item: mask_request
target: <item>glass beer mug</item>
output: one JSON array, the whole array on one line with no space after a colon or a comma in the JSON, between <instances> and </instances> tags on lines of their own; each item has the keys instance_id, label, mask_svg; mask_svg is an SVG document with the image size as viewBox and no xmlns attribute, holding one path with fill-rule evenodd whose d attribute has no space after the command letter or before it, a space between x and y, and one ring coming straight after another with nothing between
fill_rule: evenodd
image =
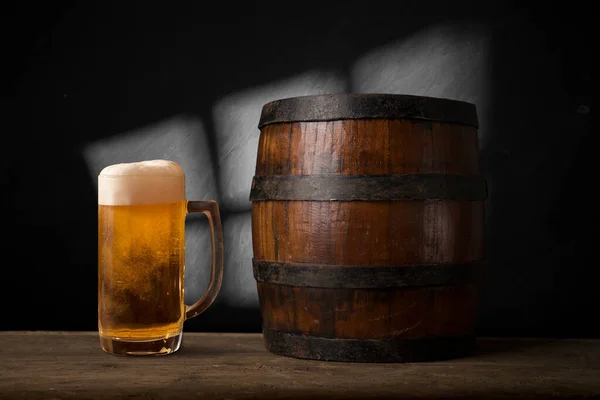
<instances>
[{"instance_id":1,"label":"glass beer mug","mask_svg":"<svg viewBox=\"0 0 600 400\"><path fill-rule=\"evenodd\" d=\"M180 348L184 321L203 312L212 304L221 287L223 270L223 245L222 230L218 206L215 201L187 201L185 195L185 177L182 167L175 162L163 160L153 160L107 166L98 176L98 323L101 346L105 352L116 354L147 355L160 355L173 353ZM184 237L186 214L201 211L208 217L211 232L212 254L211 279L205 294L191 306L184 305Z\"/></svg>"}]
</instances>

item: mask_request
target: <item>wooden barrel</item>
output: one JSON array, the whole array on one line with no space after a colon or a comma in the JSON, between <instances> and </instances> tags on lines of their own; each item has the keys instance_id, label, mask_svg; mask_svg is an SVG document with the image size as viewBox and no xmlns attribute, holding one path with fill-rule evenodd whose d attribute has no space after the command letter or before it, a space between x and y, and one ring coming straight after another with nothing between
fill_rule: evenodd
<instances>
[{"instance_id":1,"label":"wooden barrel","mask_svg":"<svg viewBox=\"0 0 600 400\"><path fill-rule=\"evenodd\" d=\"M473 104L445 99L404 95L368 94L331 94L282 99L264 105L259 123L260 135L255 174L250 195L252 210L253 270L257 283L266 349L274 353L291 357L337 361L372 362L399 362L449 359L467 355L474 347L474 326L484 255L484 201L487 195L486 183L479 166L476 108Z\"/></svg>"}]
</instances>

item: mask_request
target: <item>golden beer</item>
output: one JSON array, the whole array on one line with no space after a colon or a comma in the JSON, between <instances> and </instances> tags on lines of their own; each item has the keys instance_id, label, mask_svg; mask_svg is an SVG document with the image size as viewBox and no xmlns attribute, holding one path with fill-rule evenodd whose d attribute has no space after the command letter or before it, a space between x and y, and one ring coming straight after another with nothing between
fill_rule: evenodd
<instances>
[{"instance_id":1,"label":"golden beer","mask_svg":"<svg viewBox=\"0 0 600 400\"><path fill-rule=\"evenodd\" d=\"M111 206L99 205L99 304L100 308L99 323L100 334L104 336L144 340L177 335L181 330L184 319L183 292L185 202L163 204Z\"/></svg>"},{"instance_id":2,"label":"golden beer","mask_svg":"<svg viewBox=\"0 0 600 400\"><path fill-rule=\"evenodd\" d=\"M188 202L185 198L185 181L183 171L179 165L170 161L155 160L136 163L119 164L105 168L99 175L98 190L98 324L102 347L107 352L123 354L166 354L176 351L180 346L183 324L186 317L186 307L184 303L185 217L188 211Z\"/></svg>"}]
</instances>

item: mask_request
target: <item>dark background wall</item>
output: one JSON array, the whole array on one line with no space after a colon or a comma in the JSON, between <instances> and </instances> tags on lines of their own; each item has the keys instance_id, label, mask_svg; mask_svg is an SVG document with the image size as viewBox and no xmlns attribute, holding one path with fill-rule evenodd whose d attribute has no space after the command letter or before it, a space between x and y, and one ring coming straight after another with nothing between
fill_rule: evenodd
<instances>
[{"instance_id":1,"label":"dark background wall","mask_svg":"<svg viewBox=\"0 0 600 400\"><path fill-rule=\"evenodd\" d=\"M171 2L52 2L36 4L21 2L2 12L2 50L4 70L1 91L4 114L0 149L2 200L2 313L0 329L96 330L96 175L107 164L153 158L165 158L180 162L186 171L188 199L216 199L221 205L226 247L225 278L221 296L206 313L185 323L186 331L259 331L261 323L251 265L250 204L248 196L257 148L259 115L263 104L273 99L306 94L345 92L383 92L437 96L473 102L478 107L483 164L490 188L486 219L489 268L477 329L480 335L600 337L593 315L600 303L592 260L597 212L589 187L595 175L591 141L591 11L583 4L545 4L543 8L523 3L431 1L381 2L247 2L243 5ZM186 298L190 303L202 293L208 278L209 241L205 219L191 219L186 229Z\"/></svg>"}]
</instances>

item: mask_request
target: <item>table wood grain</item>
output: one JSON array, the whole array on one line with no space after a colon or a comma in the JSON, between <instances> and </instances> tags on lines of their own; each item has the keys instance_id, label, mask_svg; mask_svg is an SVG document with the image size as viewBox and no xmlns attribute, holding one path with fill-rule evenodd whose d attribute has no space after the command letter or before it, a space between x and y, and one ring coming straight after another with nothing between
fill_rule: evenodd
<instances>
[{"instance_id":1,"label":"table wood grain","mask_svg":"<svg viewBox=\"0 0 600 400\"><path fill-rule=\"evenodd\" d=\"M466 358L441 362L397 364L359 364L302 360L274 355L266 351L260 334L184 333L182 349L172 355L152 357L111 355L101 352L97 332L0 332L0 399L192 399L428 399L432 398L483 399L600 398L600 340L502 339L478 338L476 355Z\"/></svg>"}]
</instances>

